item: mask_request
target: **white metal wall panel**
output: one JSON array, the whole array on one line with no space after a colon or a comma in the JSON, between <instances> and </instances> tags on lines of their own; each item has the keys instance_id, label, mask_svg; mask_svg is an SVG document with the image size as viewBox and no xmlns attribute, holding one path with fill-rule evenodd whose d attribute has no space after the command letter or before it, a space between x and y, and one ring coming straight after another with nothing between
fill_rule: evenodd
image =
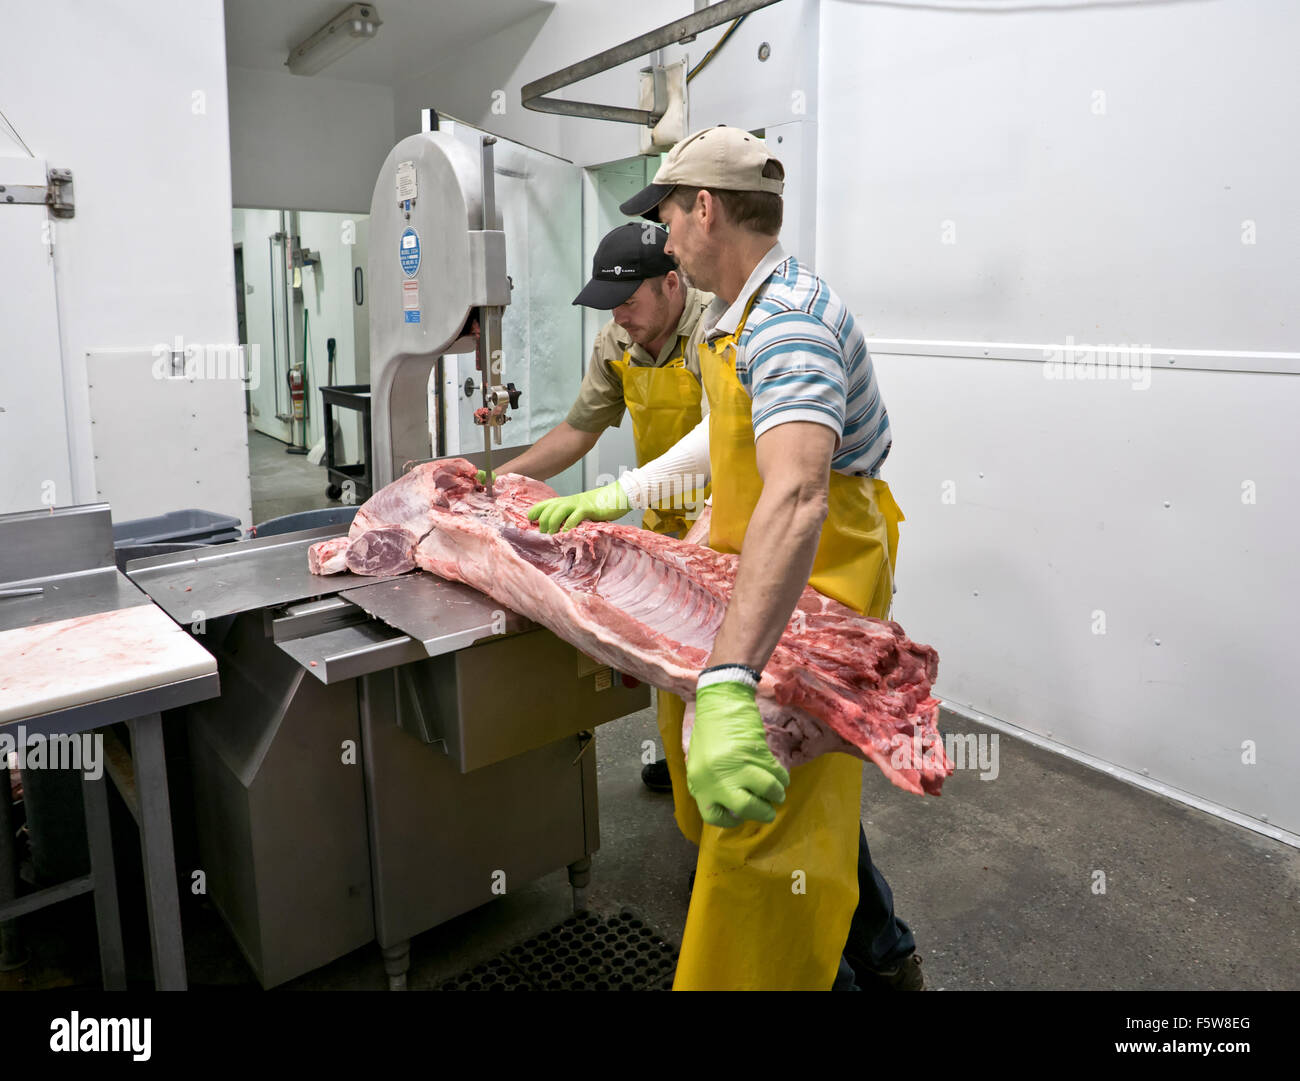
<instances>
[{"instance_id":1,"label":"white metal wall panel","mask_svg":"<svg viewBox=\"0 0 1300 1081\"><path fill-rule=\"evenodd\" d=\"M243 382L213 371L187 377L156 377L158 359L153 349L90 351L86 357L94 466L95 499L110 502L114 522L158 515L174 510L197 508L243 518L249 479L249 464L246 439L237 442L229 438L230 418L243 399Z\"/></svg>"},{"instance_id":2,"label":"white metal wall panel","mask_svg":"<svg viewBox=\"0 0 1300 1081\"><path fill-rule=\"evenodd\" d=\"M1295 132L1300 129L1300 68L1294 61L1300 9L1292 0L1214 0L1190 4L1083 5L1018 12L926 10L825 0L822 7L820 90L820 262L876 337L1030 342L1088 340L1195 349L1296 350L1296 300L1300 289L1300 186L1296 181Z\"/></svg>"},{"instance_id":3,"label":"white metal wall panel","mask_svg":"<svg viewBox=\"0 0 1300 1081\"><path fill-rule=\"evenodd\" d=\"M1117 381L1061 382L1045 379L1042 363L873 354L896 439L884 472L907 518L901 529L895 619L940 651L940 696L1293 832L1300 832L1300 791L1293 782L1300 749L1294 713L1300 685L1293 654L1300 639L1300 576L1294 560L1300 483L1295 476L1300 380L1284 375L1155 370L1145 392ZM1250 740L1256 763L1244 762Z\"/></svg>"},{"instance_id":4,"label":"white metal wall panel","mask_svg":"<svg viewBox=\"0 0 1300 1081\"><path fill-rule=\"evenodd\" d=\"M904 508L896 614L910 632L941 650L939 692L955 703L1206 801L1300 833L1300 739L1294 721L1300 510L1296 298L1300 293L1300 174L1292 139L1300 108L1300 73L1292 59L1300 9L1285 0L1123 5L1028 5L1016 13L825 2L822 6L819 112L818 267L867 331L895 434L884 472ZM1123 380L1049 381L1040 345L1073 341L1152 347L1150 390Z\"/></svg>"}]
</instances>

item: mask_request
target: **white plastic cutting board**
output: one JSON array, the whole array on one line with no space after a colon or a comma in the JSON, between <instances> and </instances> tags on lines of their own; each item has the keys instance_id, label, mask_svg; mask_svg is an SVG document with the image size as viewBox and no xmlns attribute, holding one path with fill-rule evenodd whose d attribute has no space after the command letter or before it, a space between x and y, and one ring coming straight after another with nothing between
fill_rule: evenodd
<instances>
[{"instance_id":1,"label":"white plastic cutting board","mask_svg":"<svg viewBox=\"0 0 1300 1081\"><path fill-rule=\"evenodd\" d=\"M0 632L0 723L41 716L55 711L216 672L216 660L153 603Z\"/></svg>"}]
</instances>

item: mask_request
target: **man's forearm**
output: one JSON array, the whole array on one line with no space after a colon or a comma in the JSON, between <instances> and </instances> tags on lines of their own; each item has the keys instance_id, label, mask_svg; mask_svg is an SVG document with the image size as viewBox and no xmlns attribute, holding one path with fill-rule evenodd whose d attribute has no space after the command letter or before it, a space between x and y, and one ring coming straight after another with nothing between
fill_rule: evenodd
<instances>
[{"instance_id":1,"label":"man's forearm","mask_svg":"<svg viewBox=\"0 0 1300 1081\"><path fill-rule=\"evenodd\" d=\"M599 437L599 433L589 433L573 427L564 421L548 432L524 453L496 467L494 472L498 474L517 473L539 480L546 480L574 464L594 446Z\"/></svg>"},{"instance_id":2,"label":"man's forearm","mask_svg":"<svg viewBox=\"0 0 1300 1081\"><path fill-rule=\"evenodd\" d=\"M729 663L743 664L762 670L785 629L810 575L827 511L825 491L812 491L795 487L778 490L765 486L747 528L735 586L722 624L715 640L709 665Z\"/></svg>"}]
</instances>

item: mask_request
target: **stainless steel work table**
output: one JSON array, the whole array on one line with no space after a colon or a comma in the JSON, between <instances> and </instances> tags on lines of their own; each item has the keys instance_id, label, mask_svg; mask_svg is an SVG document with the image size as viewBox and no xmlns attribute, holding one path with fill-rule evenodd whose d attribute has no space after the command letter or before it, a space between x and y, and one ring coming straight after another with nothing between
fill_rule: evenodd
<instances>
[{"instance_id":1,"label":"stainless steel work table","mask_svg":"<svg viewBox=\"0 0 1300 1081\"><path fill-rule=\"evenodd\" d=\"M0 693L0 732L16 737L74 735L103 729L103 772L95 780L82 776L91 873L17 898L9 794L0 800L0 923L93 890L104 988L124 989L125 969L105 780L111 776L139 827L156 986L160 989L185 989L186 979L161 713L218 695L216 662L115 568L109 507L99 504L0 516L0 591L40 589L38 594L0 596ZM78 664L78 648L110 654L120 643L110 630L120 621L150 645L133 663ZM66 651L71 665L41 687L39 664L52 656L51 650ZM130 753L107 727L122 721L129 725ZM58 629L59 647L32 641Z\"/></svg>"}]
</instances>

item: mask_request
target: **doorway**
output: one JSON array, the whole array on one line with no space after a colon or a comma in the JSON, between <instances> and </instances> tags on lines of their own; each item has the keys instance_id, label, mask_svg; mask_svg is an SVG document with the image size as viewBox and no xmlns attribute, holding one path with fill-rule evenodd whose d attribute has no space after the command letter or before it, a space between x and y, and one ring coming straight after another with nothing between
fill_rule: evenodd
<instances>
[{"instance_id":1,"label":"doorway","mask_svg":"<svg viewBox=\"0 0 1300 1081\"><path fill-rule=\"evenodd\" d=\"M365 300L366 251L368 215L237 207L233 212L237 302L241 340L247 347L249 371L248 402L249 471L255 524L283 514L340 505L326 493L331 486L325 467L322 386L363 384L368 381L368 330ZM360 417L354 412L335 409L334 420L339 461L358 462L369 449L362 447Z\"/></svg>"}]
</instances>

